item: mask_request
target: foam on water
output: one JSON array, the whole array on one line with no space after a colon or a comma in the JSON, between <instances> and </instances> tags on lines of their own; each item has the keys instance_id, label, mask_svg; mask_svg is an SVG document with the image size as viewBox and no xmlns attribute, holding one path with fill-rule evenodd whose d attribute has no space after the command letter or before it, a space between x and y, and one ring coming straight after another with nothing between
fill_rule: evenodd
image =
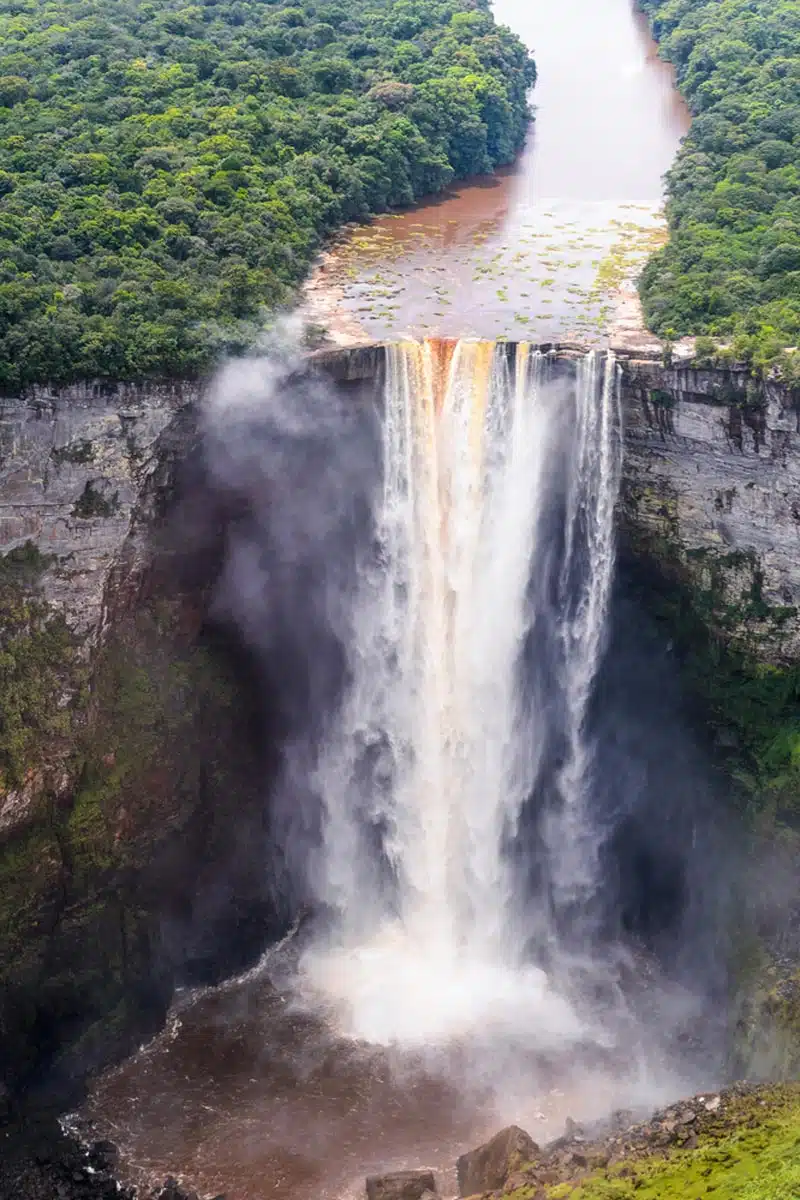
<instances>
[{"instance_id":1,"label":"foam on water","mask_svg":"<svg viewBox=\"0 0 800 1200\"><path fill-rule=\"evenodd\" d=\"M341 1034L384 1045L396 1042L411 1048L456 1043L477 1032L481 1040L501 1042L528 1027L536 1029L536 1047L561 1049L585 1035L585 1027L571 1006L551 988L544 972L530 965L512 969L498 960L461 957L445 948L441 954L411 941L401 923L387 925L372 941L320 953L310 952L303 962L307 998L322 998L333 1006L332 1019Z\"/></svg>"}]
</instances>

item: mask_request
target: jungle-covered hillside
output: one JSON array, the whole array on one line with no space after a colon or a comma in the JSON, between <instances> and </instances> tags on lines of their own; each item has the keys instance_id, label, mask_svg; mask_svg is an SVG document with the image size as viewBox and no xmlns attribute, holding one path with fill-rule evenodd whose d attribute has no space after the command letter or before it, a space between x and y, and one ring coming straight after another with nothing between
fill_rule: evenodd
<instances>
[{"instance_id":1,"label":"jungle-covered hillside","mask_svg":"<svg viewBox=\"0 0 800 1200\"><path fill-rule=\"evenodd\" d=\"M0 389L7 391L32 381L189 375L205 370L217 356L252 345L268 312L287 302L325 236L342 224L439 191L452 181L511 161L523 141L528 119L526 93L534 78L534 66L518 38L495 24L487 0L212 0L194 4L179 0L0 0Z\"/></svg>"},{"instance_id":2,"label":"jungle-covered hillside","mask_svg":"<svg viewBox=\"0 0 800 1200\"><path fill-rule=\"evenodd\" d=\"M648 322L655 331L665 336L702 333L732 342L733 353L762 369L777 363L800 381L800 353L786 357L784 348L800 346L800 6L796 0L639 0L650 17L663 56L675 64L679 86L691 105L694 122L668 178L670 241L646 266L641 287Z\"/></svg>"}]
</instances>

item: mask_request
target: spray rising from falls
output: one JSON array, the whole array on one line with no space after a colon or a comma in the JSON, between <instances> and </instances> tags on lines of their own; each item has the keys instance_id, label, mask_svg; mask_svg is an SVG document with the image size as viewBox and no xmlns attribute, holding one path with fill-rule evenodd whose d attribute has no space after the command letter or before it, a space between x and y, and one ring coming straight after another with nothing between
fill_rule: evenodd
<instances>
[{"instance_id":1,"label":"spray rising from falls","mask_svg":"<svg viewBox=\"0 0 800 1200\"><path fill-rule=\"evenodd\" d=\"M541 1036L577 1033L577 1019L532 960L523 918L523 882L513 852L523 823L540 822L542 867L536 926L551 940L554 915L592 893L595 847L589 806L592 754L586 728L592 688L601 658L613 564L613 515L620 469L619 373L611 355L590 354L565 373L563 364L532 348L473 341L406 343L389 346L383 429L383 481L376 508L373 554L363 566L355 613L350 688L328 737L316 775L327 818L317 887L341 919L338 942L308 954L305 967L314 987L336 1000L352 1032L376 1040L430 1040L465 1032L488 1019L514 1028L535 1014Z\"/></svg>"}]
</instances>

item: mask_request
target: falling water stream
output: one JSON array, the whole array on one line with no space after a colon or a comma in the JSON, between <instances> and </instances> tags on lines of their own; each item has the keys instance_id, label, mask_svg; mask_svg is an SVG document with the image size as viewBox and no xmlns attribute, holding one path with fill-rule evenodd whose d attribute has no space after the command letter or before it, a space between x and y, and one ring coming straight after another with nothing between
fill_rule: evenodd
<instances>
[{"instance_id":1,"label":"falling water stream","mask_svg":"<svg viewBox=\"0 0 800 1200\"><path fill-rule=\"evenodd\" d=\"M383 427L383 485L376 515L376 547L355 602L353 681L318 767L318 787L328 815L321 864L321 898L342 914L341 940L332 954L308 955L305 966L323 992L341 992L349 1031L372 1040L426 1041L491 1022L519 1029L535 995L540 1039L578 1028L574 1014L549 994L543 974L523 964L516 919L521 907L506 849L538 781L542 731L559 718L566 748L548 826L555 903L591 887L593 835L583 801L592 755L585 734L587 706L602 647L613 564L613 517L620 466L619 380L613 356L592 353L578 362L571 386L552 378L555 360L522 342L512 354L501 344L479 341L400 343L390 346ZM540 640L548 635L560 700L520 686L520 659L534 627ZM558 614L547 635L540 617L542 607ZM552 505L563 507L554 545Z\"/></svg>"}]
</instances>

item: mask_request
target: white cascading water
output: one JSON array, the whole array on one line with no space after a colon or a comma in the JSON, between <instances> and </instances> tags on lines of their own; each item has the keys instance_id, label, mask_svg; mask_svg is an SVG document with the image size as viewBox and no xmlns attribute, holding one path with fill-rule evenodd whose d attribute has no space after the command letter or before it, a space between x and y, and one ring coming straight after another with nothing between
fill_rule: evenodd
<instances>
[{"instance_id":1,"label":"white cascading water","mask_svg":"<svg viewBox=\"0 0 800 1200\"><path fill-rule=\"evenodd\" d=\"M564 645L564 681L567 715L568 754L558 782L564 805L548 822L551 854L551 876L557 905L580 899L591 891L595 879L597 840L585 810L593 749L585 731L589 703L604 644L609 597L614 567L614 509L618 491L621 465L621 419L619 374L610 354L602 365L594 352L577 362L577 405L572 467L568 474L568 500L565 521L565 548L560 575L557 604L561 615L560 630Z\"/></svg>"},{"instance_id":2,"label":"white cascading water","mask_svg":"<svg viewBox=\"0 0 800 1200\"><path fill-rule=\"evenodd\" d=\"M620 466L619 387L614 356L591 354L578 362L575 382L555 381L551 357L521 344L512 357L501 343L409 341L389 346L383 429L383 483L375 517L375 552L363 569L354 615L351 685L321 754L316 780L326 811L325 838L318 865L317 892L341 915L336 944L312 947L303 963L310 986L330 1000L349 1033L372 1040L422 1043L464 1034L480 1023L512 1029L535 1016L540 1042L579 1034L579 1022L568 1002L553 993L543 972L524 965L514 921L514 879L506 851L539 774L544 711L523 698L519 677L523 650L537 620L537 606L553 602L544 581L555 578L559 672L566 752L556 780L560 801L545 823L555 904L591 888L593 848L585 801L592 754L585 730L589 700L602 651L613 564L613 516ZM555 497L563 513L557 572L548 523Z\"/></svg>"}]
</instances>

